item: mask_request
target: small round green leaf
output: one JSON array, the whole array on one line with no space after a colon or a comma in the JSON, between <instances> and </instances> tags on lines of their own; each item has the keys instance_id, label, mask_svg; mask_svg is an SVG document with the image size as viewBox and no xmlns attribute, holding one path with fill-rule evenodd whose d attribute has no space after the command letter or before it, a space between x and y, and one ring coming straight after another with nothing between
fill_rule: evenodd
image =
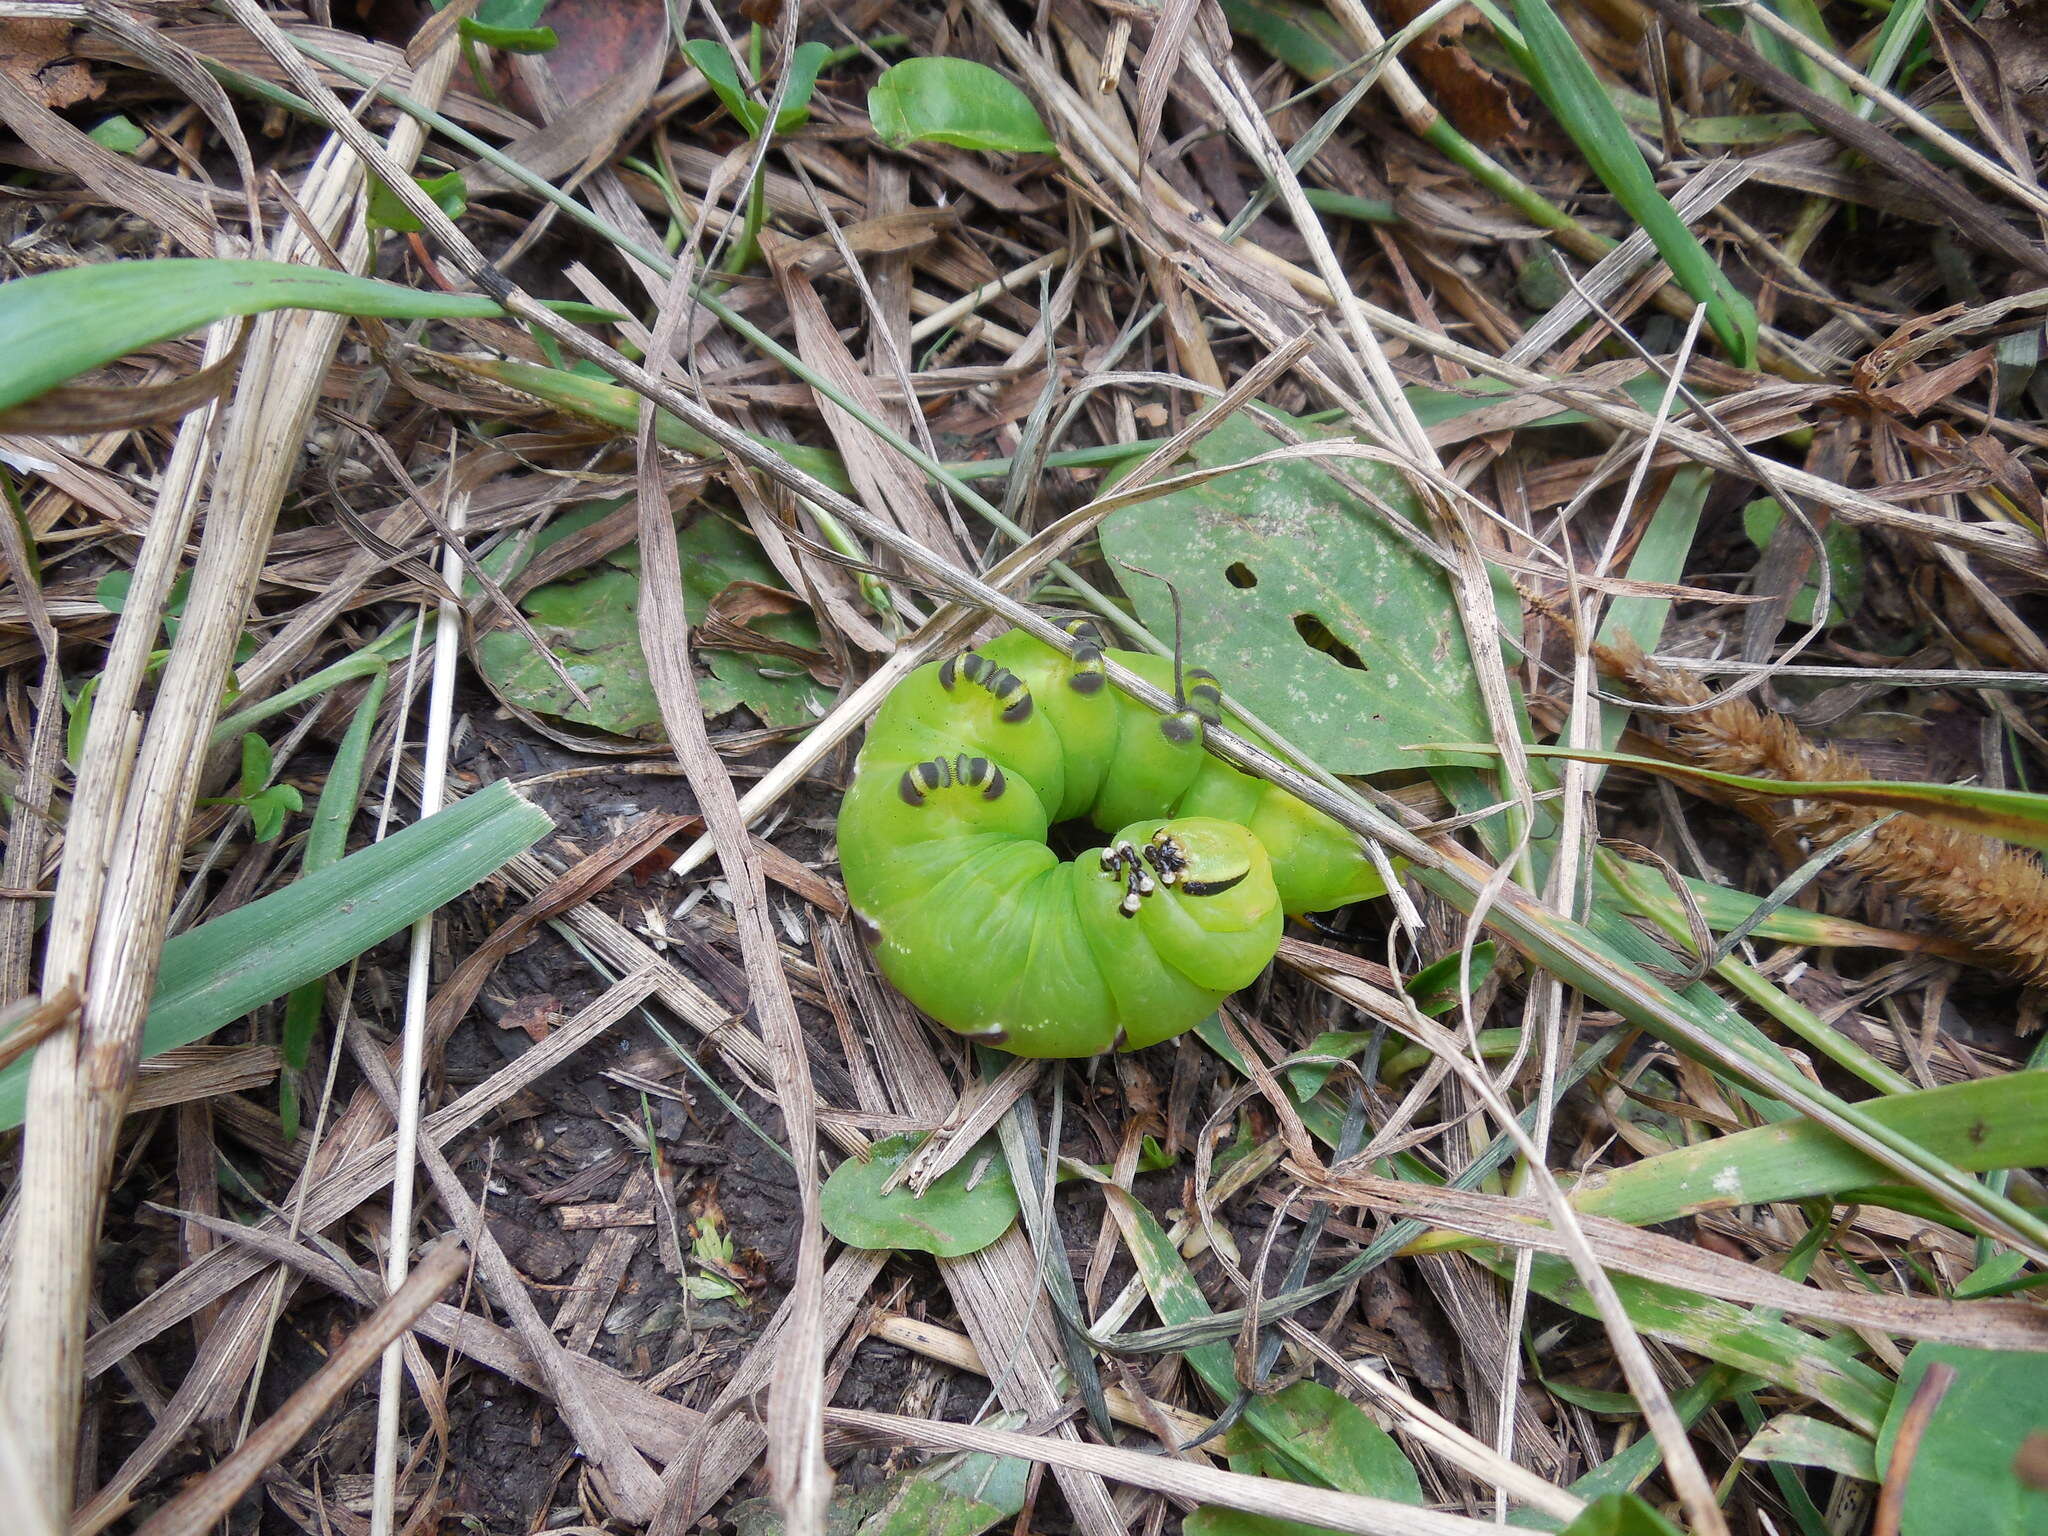
<instances>
[{"instance_id":1,"label":"small round green leaf","mask_svg":"<svg viewBox=\"0 0 2048 1536\"><path fill-rule=\"evenodd\" d=\"M926 1138L901 1134L876 1142L867 1161L849 1157L826 1179L821 1196L821 1218L828 1233L849 1246L866 1249L908 1249L950 1258L975 1253L999 1239L1018 1215L1017 1196L1000 1150L992 1138L982 1141L919 1198L900 1186L884 1194L883 1187Z\"/></svg>"},{"instance_id":2,"label":"small round green leaf","mask_svg":"<svg viewBox=\"0 0 2048 1536\"><path fill-rule=\"evenodd\" d=\"M1005 153L1057 153L1057 148L1032 102L1015 84L991 68L969 60L950 58L920 58L902 61L883 73L869 92L869 116L879 137L892 148L920 142L944 144L970 150Z\"/></svg>"}]
</instances>

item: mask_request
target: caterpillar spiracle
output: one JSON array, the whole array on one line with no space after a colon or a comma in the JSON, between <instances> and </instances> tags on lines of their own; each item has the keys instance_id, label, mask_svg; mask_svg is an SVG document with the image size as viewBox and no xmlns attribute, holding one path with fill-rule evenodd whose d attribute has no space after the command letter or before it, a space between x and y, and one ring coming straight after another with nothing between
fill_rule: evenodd
<instances>
[{"instance_id":1,"label":"caterpillar spiracle","mask_svg":"<svg viewBox=\"0 0 2048 1536\"><path fill-rule=\"evenodd\" d=\"M851 904L874 929L882 971L916 1005L953 1030L1024 1057L1079 1057L1144 1047L1188 1030L1262 971L1277 951L1284 915L1332 909L1385 891L1356 840L1331 819L1204 751L1202 725L1224 719L1214 675L1188 669L1182 710L1163 717L1107 685L1100 635L1084 620L1068 628L1083 643L1071 658L1018 630L911 673L890 692L870 726L836 829ZM1051 827L1083 819L1110 836L1107 844L1063 861L1047 843ZM1175 687L1173 663L1147 654L1115 650L1113 659L1164 690Z\"/></svg>"}]
</instances>

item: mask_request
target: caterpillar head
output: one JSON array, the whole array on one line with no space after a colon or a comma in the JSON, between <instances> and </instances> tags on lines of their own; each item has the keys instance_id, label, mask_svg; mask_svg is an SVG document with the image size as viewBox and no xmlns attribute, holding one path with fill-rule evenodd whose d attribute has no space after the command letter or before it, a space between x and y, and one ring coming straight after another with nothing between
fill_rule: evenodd
<instances>
[{"instance_id":1,"label":"caterpillar head","mask_svg":"<svg viewBox=\"0 0 2048 1536\"><path fill-rule=\"evenodd\" d=\"M1141 822L1126 827L1099 855L1102 880L1122 884L1114 909L1121 919L1139 923L1158 956L1197 984L1225 992L1246 984L1270 959L1279 938L1282 915L1266 850L1245 827L1204 816Z\"/></svg>"}]
</instances>

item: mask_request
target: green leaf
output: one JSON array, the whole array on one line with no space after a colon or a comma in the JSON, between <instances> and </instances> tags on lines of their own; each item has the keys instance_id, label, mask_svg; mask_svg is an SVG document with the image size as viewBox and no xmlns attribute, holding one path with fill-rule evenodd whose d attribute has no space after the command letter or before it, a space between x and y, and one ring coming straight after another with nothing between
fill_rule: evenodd
<instances>
[{"instance_id":1,"label":"green leaf","mask_svg":"<svg viewBox=\"0 0 2048 1536\"><path fill-rule=\"evenodd\" d=\"M2048 1490L2016 1474L2015 1462L2029 1437L2048 1436L2048 1355L1975 1349L1922 1342L1910 1352L1877 1442L1876 1468L1889 1470L1903 1420L1929 1368L1943 1364L1957 1373L1928 1420L1911 1467L1900 1526L1901 1536L2015 1536L2048 1529Z\"/></svg>"},{"instance_id":2,"label":"green leaf","mask_svg":"<svg viewBox=\"0 0 2048 1536\"><path fill-rule=\"evenodd\" d=\"M715 95L751 138L759 138L766 113L765 102L756 100L741 80L734 60L723 43L710 39L693 39L682 45L685 56L702 74ZM775 133L786 134L803 125L809 119L809 103L814 93L817 73L833 50L819 42L801 44L793 53L789 69L789 83L775 123Z\"/></svg>"},{"instance_id":3,"label":"green leaf","mask_svg":"<svg viewBox=\"0 0 2048 1536\"><path fill-rule=\"evenodd\" d=\"M1618 1493L1605 1496L1591 1504L1565 1528L1563 1536L1683 1536L1680 1531L1637 1495L1630 1493Z\"/></svg>"},{"instance_id":4,"label":"green leaf","mask_svg":"<svg viewBox=\"0 0 2048 1536\"><path fill-rule=\"evenodd\" d=\"M1875 1447L1870 1437L1834 1424L1794 1412L1778 1415L1755 1434L1739 1454L1744 1460L1825 1468L1865 1482L1880 1482L1875 1460Z\"/></svg>"},{"instance_id":5,"label":"green leaf","mask_svg":"<svg viewBox=\"0 0 2048 1536\"><path fill-rule=\"evenodd\" d=\"M537 588L520 602L535 631L591 699L589 708L580 705L524 636L508 628L484 634L475 647L479 669L492 689L525 709L632 739L661 740L661 717L638 636L639 549L630 542L584 572ZM712 676L698 679L705 714L713 718L743 704L770 726L791 728L812 722L832 697L799 666L785 658L706 647L700 652ZM721 517L706 515L679 533L686 617L694 625L702 622L713 600L738 581L781 590L777 573L750 536ZM814 651L822 642L809 614L798 611L757 617L749 626L766 638ZM587 505L554 522L527 551L530 558L623 504L609 501Z\"/></svg>"},{"instance_id":6,"label":"green leaf","mask_svg":"<svg viewBox=\"0 0 2048 1536\"><path fill-rule=\"evenodd\" d=\"M532 54L549 52L558 45L554 30L537 25L550 0L485 0L472 16L462 19L458 24L460 34L466 41L510 52ZM433 0L436 11L444 9L448 0Z\"/></svg>"},{"instance_id":7,"label":"green leaf","mask_svg":"<svg viewBox=\"0 0 2048 1536\"><path fill-rule=\"evenodd\" d=\"M1794 1200L1887 1183L1891 1178L1879 1164L1809 1120L1796 1118L1707 1140L1585 1178L1569 1193L1574 1209L1642 1227L1709 1210ZM2017 1072L1872 1099L1862 1106L1872 1119L1967 1172L2048 1164L2048 1072Z\"/></svg>"},{"instance_id":8,"label":"green leaf","mask_svg":"<svg viewBox=\"0 0 2048 1536\"><path fill-rule=\"evenodd\" d=\"M551 830L552 820L505 781L496 781L474 795L330 866L169 940L164 946L155 996L143 1032L144 1059L203 1038L309 980L323 976L478 884ZM0 1130L11 1129L24 1119L30 1056L0 1071Z\"/></svg>"},{"instance_id":9,"label":"green leaf","mask_svg":"<svg viewBox=\"0 0 2048 1536\"><path fill-rule=\"evenodd\" d=\"M901 1185L885 1194L882 1188L927 1137L900 1135L876 1141L867 1160L849 1156L824 1183L819 1214L827 1232L848 1246L866 1249L908 1249L950 1258L975 1253L1003 1236L1018 1215L1017 1195L999 1146L987 1137L918 1198Z\"/></svg>"},{"instance_id":10,"label":"green leaf","mask_svg":"<svg viewBox=\"0 0 2048 1536\"><path fill-rule=\"evenodd\" d=\"M1415 1505L1423 1501L1417 1473L1392 1439L1356 1405L1320 1385L1303 1381L1273 1396L1250 1396L1230 1444L1234 1466L1244 1457L1244 1470ZM1213 1312L1182 1258L1150 1212L1117 1186L1104 1184L1102 1188L1161 1322L1171 1326L1209 1317ZM1240 1391L1233 1352L1228 1344L1206 1342L1182 1350L1188 1364L1220 1402L1230 1403ZM1242 1437L1254 1434L1262 1444L1255 1448Z\"/></svg>"},{"instance_id":11,"label":"green leaf","mask_svg":"<svg viewBox=\"0 0 2048 1536\"><path fill-rule=\"evenodd\" d=\"M274 841L282 832L287 816L304 808L301 792L291 785L276 785L250 798L246 807L251 818L253 836L260 842Z\"/></svg>"},{"instance_id":12,"label":"green leaf","mask_svg":"<svg viewBox=\"0 0 2048 1536\"><path fill-rule=\"evenodd\" d=\"M504 313L496 301L477 295L420 292L394 284L313 267L255 260L164 258L99 263L0 282L0 333L9 339L0 361L0 413L32 399L66 381L151 344L185 334L225 317L293 308L390 319L489 318ZM598 319L606 313L588 305L556 305L554 311L574 319Z\"/></svg>"},{"instance_id":13,"label":"green leaf","mask_svg":"<svg viewBox=\"0 0 2048 1536\"><path fill-rule=\"evenodd\" d=\"M868 108L872 126L885 144L897 148L920 142L944 144L973 151L1000 153L1057 153L1057 147L1030 98L1008 78L981 63L957 58L914 58L897 63L884 72L869 91Z\"/></svg>"},{"instance_id":14,"label":"green leaf","mask_svg":"<svg viewBox=\"0 0 2048 1536\"><path fill-rule=\"evenodd\" d=\"M974 1452L951 1455L899 1475L877 1508L858 1528L858 1536L977 1536L999 1522L1012 1520L1023 1507L1034 1466L1024 1459Z\"/></svg>"},{"instance_id":15,"label":"green leaf","mask_svg":"<svg viewBox=\"0 0 2048 1536\"><path fill-rule=\"evenodd\" d=\"M1525 748L1531 756L1567 758L1634 768L1668 777L1709 783L1751 794L1798 799L1821 799L1913 814L1960 832L1980 834L2040 851L2048 851L2048 795L1964 785L1875 780L1829 781L1789 781L1718 772L1685 764L1624 754L1532 745ZM1492 752L1491 746L1461 744L1445 750Z\"/></svg>"},{"instance_id":16,"label":"green leaf","mask_svg":"<svg viewBox=\"0 0 2048 1536\"><path fill-rule=\"evenodd\" d=\"M124 114L107 117L87 134L93 141L114 153L132 155L148 142L148 134Z\"/></svg>"},{"instance_id":17,"label":"green leaf","mask_svg":"<svg viewBox=\"0 0 2048 1536\"><path fill-rule=\"evenodd\" d=\"M386 229L401 233L417 233L423 225L386 184L372 176L367 206L366 218L371 227ZM460 171L451 171L434 178L413 178L416 185L451 219L459 217L467 208L466 188Z\"/></svg>"},{"instance_id":18,"label":"green leaf","mask_svg":"<svg viewBox=\"0 0 2048 1536\"><path fill-rule=\"evenodd\" d=\"M1448 721L1467 722L1474 740L1490 734L1452 593L1444 573L1387 528L1385 517L1343 488L1313 460L1262 464L1120 509L1101 525L1103 551L1119 565L1157 571L1177 586L1184 608L1187 659L1215 667L1228 693L1283 731L1306 755L1334 773L1368 774L1422 763L1486 761L1468 754L1405 751L1402 744L1450 740ZM1241 412L1206 436L1191 452L1194 467L1230 466L1280 445ZM1409 520L1421 521L1420 504L1398 473L1362 459L1344 461L1348 474ZM1162 582L1134 575L1124 580L1141 618L1156 634L1174 634L1173 598ZM1310 429L1311 439L1336 435Z\"/></svg>"},{"instance_id":19,"label":"green leaf","mask_svg":"<svg viewBox=\"0 0 2048 1536\"><path fill-rule=\"evenodd\" d=\"M1575 40L1545 0L1516 0L1514 11L1526 48L1524 59L1532 86L1585 156L1596 177L1648 235L1686 292L1707 308L1708 323L1738 366L1754 367L1758 326L1755 308L1732 284L1659 189L1607 88L1584 58Z\"/></svg>"},{"instance_id":20,"label":"green leaf","mask_svg":"<svg viewBox=\"0 0 2048 1536\"><path fill-rule=\"evenodd\" d=\"M1831 601L1827 622L1831 625L1844 622L1861 609L1865 560L1861 537L1853 527L1838 520L1830 522L1821 532L1821 544L1830 575ZM1749 502L1742 511L1745 534L1759 550L1767 549L1784 517L1783 507L1775 498L1765 497ZM1785 616L1788 622L1803 626L1811 624L1819 585L1809 577L1792 599ZM1808 536L1797 534L1804 543Z\"/></svg>"},{"instance_id":21,"label":"green leaf","mask_svg":"<svg viewBox=\"0 0 2048 1536\"><path fill-rule=\"evenodd\" d=\"M730 1281L713 1274L699 1273L685 1276L682 1282L683 1288L694 1300L711 1301L732 1299L741 1296L740 1289Z\"/></svg>"},{"instance_id":22,"label":"green leaf","mask_svg":"<svg viewBox=\"0 0 2048 1536\"><path fill-rule=\"evenodd\" d=\"M1333 1489L1411 1504L1423 1502L1417 1473L1391 1437L1353 1401L1313 1381L1301 1381L1261 1401L1261 1420L1256 1427L1235 1430L1225 1445L1233 1471L1287 1481L1296 1481L1295 1467L1305 1467Z\"/></svg>"},{"instance_id":23,"label":"green leaf","mask_svg":"<svg viewBox=\"0 0 2048 1536\"><path fill-rule=\"evenodd\" d=\"M252 731L242 737L240 785L243 796L252 796L262 791L269 781L273 766L273 755L266 740Z\"/></svg>"}]
</instances>

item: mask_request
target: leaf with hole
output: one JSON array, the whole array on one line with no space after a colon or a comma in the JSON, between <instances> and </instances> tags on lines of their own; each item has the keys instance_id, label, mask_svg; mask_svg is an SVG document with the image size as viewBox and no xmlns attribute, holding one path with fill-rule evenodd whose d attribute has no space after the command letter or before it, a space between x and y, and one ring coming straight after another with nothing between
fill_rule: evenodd
<instances>
[{"instance_id":1,"label":"leaf with hole","mask_svg":"<svg viewBox=\"0 0 2048 1536\"><path fill-rule=\"evenodd\" d=\"M1490 734L1452 592L1444 573L1388 526L1387 516L1342 487L1317 460L1267 462L1121 509L1101 526L1102 548L1120 568L1156 571L1177 586L1184 606L1186 658L1220 672L1231 695L1331 772L1365 774L1426 763L1485 762L1468 754L1405 751L1403 743L1445 741L1447 721L1469 721L1475 738ZM1241 412L1195 445L1194 467L1231 465L1281 446ZM1342 462L1350 477L1405 520L1420 522L1420 507L1405 481L1391 469L1353 457ZM1160 581L1133 574L1122 577L1144 622L1158 635L1174 634L1172 597ZM1342 440L1310 429L1311 439Z\"/></svg>"},{"instance_id":2,"label":"leaf with hole","mask_svg":"<svg viewBox=\"0 0 2048 1536\"><path fill-rule=\"evenodd\" d=\"M848 1157L824 1183L819 1214L828 1233L855 1248L913 1250L950 1258L975 1253L1001 1238L1018 1215L1017 1195L1001 1151L991 1137L978 1144L919 1197L900 1184L884 1193L884 1187L925 1141L925 1135L897 1135L875 1142L867 1159Z\"/></svg>"},{"instance_id":3,"label":"leaf with hole","mask_svg":"<svg viewBox=\"0 0 2048 1536\"><path fill-rule=\"evenodd\" d=\"M1031 98L1006 77L986 65L958 58L917 58L905 60L885 70L869 91L869 120L884 143L897 149L918 142L943 144L974 151L1017 154L1058 152Z\"/></svg>"}]
</instances>

